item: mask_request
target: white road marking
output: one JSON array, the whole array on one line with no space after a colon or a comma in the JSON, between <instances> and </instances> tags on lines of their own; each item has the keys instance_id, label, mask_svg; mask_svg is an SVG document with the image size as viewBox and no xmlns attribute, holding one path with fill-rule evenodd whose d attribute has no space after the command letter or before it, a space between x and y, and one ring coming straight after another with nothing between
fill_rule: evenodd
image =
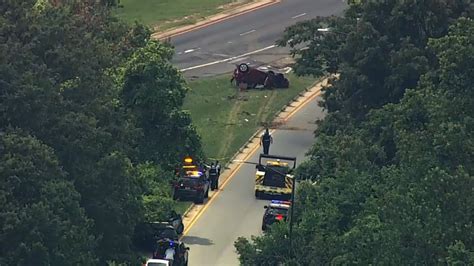
<instances>
[{"instance_id":1,"label":"white road marking","mask_svg":"<svg viewBox=\"0 0 474 266\"><path fill-rule=\"evenodd\" d=\"M187 50L184 51L185 54L195 51L195 49L189 49Z\"/></svg>"},{"instance_id":2,"label":"white road marking","mask_svg":"<svg viewBox=\"0 0 474 266\"><path fill-rule=\"evenodd\" d=\"M231 61L229 63L233 64L244 61L248 59L248 57L241 57L243 58L239 58Z\"/></svg>"},{"instance_id":3,"label":"white road marking","mask_svg":"<svg viewBox=\"0 0 474 266\"><path fill-rule=\"evenodd\" d=\"M255 29L248 31L240 34L240 36L244 36L245 35L250 34L256 31Z\"/></svg>"},{"instance_id":4,"label":"white road marking","mask_svg":"<svg viewBox=\"0 0 474 266\"><path fill-rule=\"evenodd\" d=\"M191 70L205 67L210 66L221 63L223 63L231 61L245 57L271 49L277 47L277 45L272 45L253 51L240 55L221 60L219 60L203 64L190 67L182 69L179 71L183 72Z\"/></svg>"},{"instance_id":5,"label":"white road marking","mask_svg":"<svg viewBox=\"0 0 474 266\"><path fill-rule=\"evenodd\" d=\"M297 15L296 15L291 18L294 19L307 15L306 14L308 13L302 13Z\"/></svg>"},{"instance_id":6,"label":"white road marking","mask_svg":"<svg viewBox=\"0 0 474 266\"><path fill-rule=\"evenodd\" d=\"M292 68L290 67L284 67L286 68L282 69L285 74L287 74L291 72L292 70Z\"/></svg>"}]
</instances>

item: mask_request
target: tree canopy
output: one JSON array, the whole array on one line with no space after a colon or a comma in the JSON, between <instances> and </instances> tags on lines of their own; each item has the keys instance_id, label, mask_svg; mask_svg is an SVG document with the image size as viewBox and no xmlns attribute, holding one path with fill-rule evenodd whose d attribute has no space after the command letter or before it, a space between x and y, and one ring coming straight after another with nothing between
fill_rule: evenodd
<instances>
[{"instance_id":1,"label":"tree canopy","mask_svg":"<svg viewBox=\"0 0 474 266\"><path fill-rule=\"evenodd\" d=\"M286 37L296 43L308 42L308 49L295 51L297 57L296 70L303 74L331 72L340 74L340 78L325 90L321 105L327 108L329 115L319 123L315 143L309 153L310 159L297 169L301 183L296 193L293 247L289 244L287 224L278 225L268 233L250 240L241 238L235 242L242 265L253 265L392 264L408 265L427 264L468 265L474 263L473 207L474 169L474 104L472 91L474 64L474 22L472 18L472 8L467 1L368 1L352 5L342 18L318 19L301 23L289 28ZM327 27L334 32L320 32L315 29ZM275 243L284 243L285 248L277 248Z\"/></svg>"},{"instance_id":2,"label":"tree canopy","mask_svg":"<svg viewBox=\"0 0 474 266\"><path fill-rule=\"evenodd\" d=\"M17 263L34 257L38 264L69 265L83 265L104 264L108 261L123 263L136 262L137 255L132 244L132 234L137 223L157 218L174 205L169 195L170 165L178 162L183 154L202 156L200 140L192 125L190 117L180 109L187 90L180 74L169 62L173 53L172 47L150 39L150 29L140 24L128 25L117 20L106 7L114 1L29 1L2 1L0 8L0 196L3 207L0 211L1 264ZM150 203L157 205L161 208L151 208Z\"/></svg>"}]
</instances>

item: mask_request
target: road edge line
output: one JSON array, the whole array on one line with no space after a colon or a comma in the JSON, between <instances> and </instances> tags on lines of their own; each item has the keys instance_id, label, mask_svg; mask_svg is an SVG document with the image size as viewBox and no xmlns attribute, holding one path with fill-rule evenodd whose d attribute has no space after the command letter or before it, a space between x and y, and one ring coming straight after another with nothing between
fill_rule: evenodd
<instances>
[{"instance_id":1,"label":"road edge line","mask_svg":"<svg viewBox=\"0 0 474 266\"><path fill-rule=\"evenodd\" d=\"M286 109L292 107L291 104L298 103L296 107L291 111L290 111L281 119L285 121L290 118L315 98L321 94L321 89L326 85L322 84L324 83L328 84L330 76L324 76L314 82L312 87L307 88L305 93L309 92L313 90L315 91L308 96L300 95L295 97L296 99L281 109ZM183 233L180 237L180 241L191 230L193 225L197 222L199 218L205 211L220 193L227 184L227 183L231 181L236 172L242 167L243 163L238 163L233 170L229 168L231 172L224 181L217 191L210 196L207 202L203 206L190 220ZM245 149L253 142L257 135L259 135L263 130L261 126L252 136L231 158L226 164L223 168L226 168L232 164L231 162L238 156L242 154ZM250 150L244 157L244 161L253 155L260 146L258 145L253 146ZM192 203L183 216L187 215L197 204ZM278 121L280 115L285 112L284 110L275 115L274 121ZM305 99L301 101L298 101L298 99L305 97ZM271 131L274 132L275 128Z\"/></svg>"},{"instance_id":2,"label":"road edge line","mask_svg":"<svg viewBox=\"0 0 474 266\"><path fill-rule=\"evenodd\" d=\"M223 21L229 19L249 13L272 5L281 2L281 0L270 0L257 4L256 2L252 2L241 6L242 10L238 11L235 13L226 13L225 11L211 16L201 21L194 24L176 28L172 29L162 32L156 32L151 34L151 38L159 40L163 40L177 36L183 34L206 27ZM255 6L246 8L245 9L245 5L249 6L258 4ZM213 19L213 17L218 17L220 18Z\"/></svg>"}]
</instances>

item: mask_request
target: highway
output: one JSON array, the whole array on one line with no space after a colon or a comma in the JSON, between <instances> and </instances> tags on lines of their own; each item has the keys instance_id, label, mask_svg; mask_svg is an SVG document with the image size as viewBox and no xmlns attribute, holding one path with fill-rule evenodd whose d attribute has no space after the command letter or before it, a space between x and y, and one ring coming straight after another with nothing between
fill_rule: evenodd
<instances>
[{"instance_id":1,"label":"highway","mask_svg":"<svg viewBox=\"0 0 474 266\"><path fill-rule=\"evenodd\" d=\"M173 64L183 71L185 77L202 77L231 72L237 62L245 62L258 66L266 64L270 64L288 56L289 49L275 46L275 41L280 38L285 28L297 22L320 16L338 15L342 13L346 5L343 0L284 0L274 5L222 21L197 30L173 37L170 42L175 46L176 54L173 60Z\"/></svg>"},{"instance_id":2,"label":"highway","mask_svg":"<svg viewBox=\"0 0 474 266\"><path fill-rule=\"evenodd\" d=\"M265 200L257 200L254 195L255 165L244 163L235 173L215 198L190 228L182 240L190 247L189 258L189 265L203 266L218 265L239 265L238 258L233 245L234 241L240 236L250 237L261 233L261 224L264 210L263 206L269 201ZM283 125L273 133L274 143L270 148L270 154L296 156L299 163L304 161L305 154L314 141L315 120L323 117L323 110L316 104L320 97L316 97L297 112ZM249 162L257 162L261 146L250 155Z\"/></svg>"}]
</instances>

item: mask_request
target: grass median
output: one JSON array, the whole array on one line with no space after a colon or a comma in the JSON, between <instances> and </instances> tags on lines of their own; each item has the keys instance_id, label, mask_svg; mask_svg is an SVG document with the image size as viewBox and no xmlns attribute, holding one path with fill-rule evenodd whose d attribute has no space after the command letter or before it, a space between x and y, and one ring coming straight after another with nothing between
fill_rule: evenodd
<instances>
[{"instance_id":1,"label":"grass median","mask_svg":"<svg viewBox=\"0 0 474 266\"><path fill-rule=\"evenodd\" d=\"M121 8L117 9L117 14L126 21L131 22L138 21L153 27L158 31L180 26L192 24L205 17L211 15L218 13L230 8L247 3L253 0L165 0L154 1L148 0L121 0L120 2Z\"/></svg>"},{"instance_id":2,"label":"grass median","mask_svg":"<svg viewBox=\"0 0 474 266\"><path fill-rule=\"evenodd\" d=\"M263 123L271 122L283 107L303 91L315 82L315 78L305 77L298 77L291 73L287 76L290 81L290 88L286 89L262 90L249 90L238 94L237 88L229 83L230 74L189 82L188 86L191 90L187 94L183 108L190 112L195 126L202 139L204 150L209 159L219 159L223 166L238 151ZM183 214L192 202L177 202L176 210Z\"/></svg>"},{"instance_id":3,"label":"grass median","mask_svg":"<svg viewBox=\"0 0 474 266\"><path fill-rule=\"evenodd\" d=\"M257 90L249 90L245 92L239 93L237 89L229 83L229 79L230 75L220 76L210 79L206 79L190 82L188 85L191 89L185 100L184 108L190 111L193 121L202 139L205 152L209 158L219 158L222 164L229 160L239 149L255 132L263 123L271 122L279 111L294 98L300 93L314 83L315 79L308 77L299 77L290 73L288 76L291 85L289 89Z\"/></svg>"}]
</instances>

